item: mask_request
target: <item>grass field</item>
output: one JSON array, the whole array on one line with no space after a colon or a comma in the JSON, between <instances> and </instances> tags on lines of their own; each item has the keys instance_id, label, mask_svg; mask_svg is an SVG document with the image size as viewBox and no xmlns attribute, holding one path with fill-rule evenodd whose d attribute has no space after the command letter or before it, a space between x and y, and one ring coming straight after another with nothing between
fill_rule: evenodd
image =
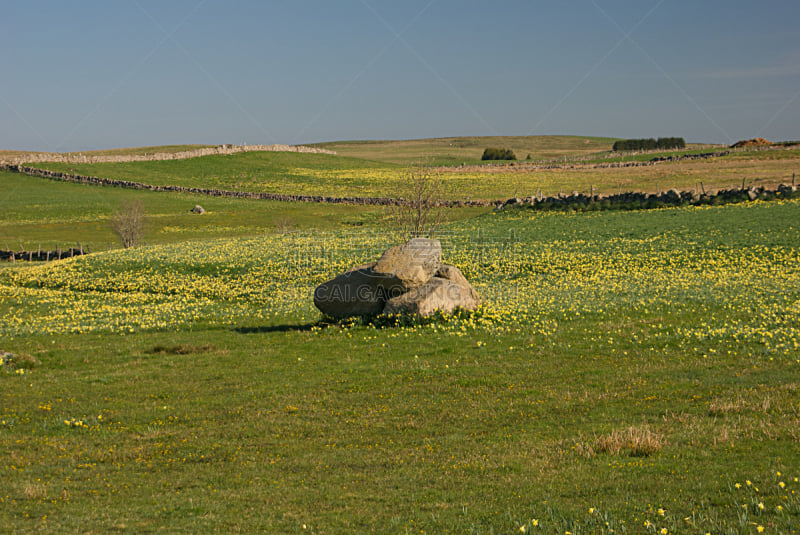
<instances>
[{"instance_id":1,"label":"grass field","mask_svg":"<svg viewBox=\"0 0 800 535\"><path fill-rule=\"evenodd\" d=\"M529 154L533 160L582 156L609 151L617 138L610 138L575 136L490 136L488 137L467 137L408 140L364 141L352 141L321 143L313 146L335 151L339 155L403 165L413 165L421 162L430 165L459 165L463 163L479 163L484 150L490 147L511 149L519 160L525 159Z\"/></svg>"},{"instance_id":2,"label":"grass field","mask_svg":"<svg viewBox=\"0 0 800 535\"><path fill-rule=\"evenodd\" d=\"M41 244L43 248L70 247L79 242L96 251L119 247L119 242L109 226L109 216L126 201L139 198L144 203L148 219L148 230L144 241L153 244L209 238L263 235L314 227L336 228L374 225L386 216L375 207L347 207L339 205L298 204L173 194L162 194L57 182L0 171L0 187L5 192L0 198L0 248L35 250ZM189 212L198 203L208 212L200 216Z\"/></svg>"},{"instance_id":3,"label":"grass field","mask_svg":"<svg viewBox=\"0 0 800 535\"><path fill-rule=\"evenodd\" d=\"M223 190L331 196L396 197L402 189L407 167L379 160L383 158L400 160L412 147L377 144L377 149L368 144L362 144L367 159L338 155L258 152L173 161L91 164L42 163L37 165L46 169L161 185L216 188ZM665 191L673 188L687 190L739 188L742 184L774 187L781 183L790 183L800 164L800 150L783 150L734 153L724 157L701 160L670 162L648 167L604 168L583 164L559 169L527 169L523 166L495 165L462 168L448 167L439 169L446 197L453 199L506 199L513 196L554 195L576 191L586 193L613 194L623 191ZM447 150L448 146L440 146L434 143L429 150ZM571 147L562 143L554 146Z\"/></svg>"},{"instance_id":4,"label":"grass field","mask_svg":"<svg viewBox=\"0 0 800 535\"><path fill-rule=\"evenodd\" d=\"M322 204L288 203L191 195L158 193L57 182L14 173L0 172L0 231L0 249L27 250L66 248L82 244L94 252L122 246L111 230L109 218L124 202L139 198L144 204L148 222L144 243L159 244L229 237L250 237L312 229L384 228L387 217L386 210L380 207ZM448 212L450 217L457 220L485 213L486 209L465 208ZM191 214L190 210L198 203L208 211L202 215Z\"/></svg>"},{"instance_id":5,"label":"grass field","mask_svg":"<svg viewBox=\"0 0 800 535\"><path fill-rule=\"evenodd\" d=\"M333 231L251 235L270 220L259 212L272 204L203 199L233 228L249 228L218 239L177 214L174 225L192 230L165 234L164 243L126 251L114 251L38 266L18 264L0 269L0 348L18 355L0 371L0 523L15 532L518 533L798 533L800 518L800 201L757 203L720 207L573 215L507 211L455 222L442 237L445 260L460 267L485 299L479 312L393 328L370 324L326 325L310 303L314 286L351 265L373 258L393 241L372 225L378 215L346 207L348 215L332 214ZM32 233L40 215L78 225L84 211L94 225L126 192L2 175L18 196L4 207L3 227ZM196 198L154 193L146 202L157 213L189 210ZM39 197L34 216L19 207ZM365 225L356 229L341 220L362 217ZM85 207L58 201L85 198ZM308 207L285 206L309 217Z\"/></svg>"}]
</instances>

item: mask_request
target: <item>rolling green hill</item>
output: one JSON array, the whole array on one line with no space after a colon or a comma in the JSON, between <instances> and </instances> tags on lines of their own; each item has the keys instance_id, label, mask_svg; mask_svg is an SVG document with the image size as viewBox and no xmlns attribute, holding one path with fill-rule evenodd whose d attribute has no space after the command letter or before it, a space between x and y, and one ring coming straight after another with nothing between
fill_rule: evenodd
<instances>
[{"instance_id":1,"label":"rolling green hill","mask_svg":"<svg viewBox=\"0 0 800 535\"><path fill-rule=\"evenodd\" d=\"M455 137L407 140L365 141L348 141L320 143L313 146L335 151L341 155L405 165L415 164L420 162L432 165L456 165L479 162L485 148L494 147L511 149L520 160L525 159L529 153L532 159L536 160L580 156L609 151L617 138L611 138L576 136L484 136L480 137Z\"/></svg>"}]
</instances>

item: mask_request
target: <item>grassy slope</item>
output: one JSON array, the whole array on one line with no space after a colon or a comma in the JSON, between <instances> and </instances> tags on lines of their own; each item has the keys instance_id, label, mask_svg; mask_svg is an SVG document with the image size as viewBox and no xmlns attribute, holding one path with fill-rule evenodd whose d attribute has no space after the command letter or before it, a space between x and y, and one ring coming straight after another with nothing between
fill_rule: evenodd
<instances>
[{"instance_id":1,"label":"grassy slope","mask_svg":"<svg viewBox=\"0 0 800 535\"><path fill-rule=\"evenodd\" d=\"M320 195L355 194L367 195L377 181L370 173L374 170L395 171L400 168L393 165L331 155L284 152L252 152L232 155L217 155L181 160L145 162L78 164L44 163L36 165L41 168L162 185L173 185L247 191L265 191L277 193L303 193L310 191ZM361 174L356 178L352 178L351 170L356 170Z\"/></svg>"},{"instance_id":2,"label":"grassy slope","mask_svg":"<svg viewBox=\"0 0 800 535\"><path fill-rule=\"evenodd\" d=\"M126 200L139 199L143 200L149 221L145 242L153 244L208 238L263 235L285 230L350 228L376 224L385 218L384 210L378 208L260 201L146 192L57 182L13 173L0 172L0 189L5 192L0 198L0 248L35 250L40 244L43 248L68 247L79 242L95 250L105 250L110 242L116 249L119 242L110 229L108 219ZM189 210L198 203L209 212L201 216L190 214ZM476 210L466 210L453 215L457 218L475 215Z\"/></svg>"},{"instance_id":3,"label":"grassy slope","mask_svg":"<svg viewBox=\"0 0 800 535\"><path fill-rule=\"evenodd\" d=\"M0 187L5 193L0 199L0 248L36 250L40 244L43 248L70 247L79 242L95 251L118 246L119 240L111 231L108 219L124 202L135 199L143 200L148 220L148 229L144 242L151 244L169 243L226 237L257 236L287 231L328 230L382 226L387 218L386 209L379 207L277 202L137 191L58 182L12 173L0 172ZM483 213L487 210L467 208L449 211L448 215L451 220L460 220ZM196 204L203 206L208 212L200 217L188 212Z\"/></svg>"},{"instance_id":4,"label":"grassy slope","mask_svg":"<svg viewBox=\"0 0 800 535\"><path fill-rule=\"evenodd\" d=\"M422 162L432 165L455 165L479 162L485 148L489 147L508 148L513 150L518 159L524 159L529 153L533 159L560 158L566 156L577 156L610 150L616 138L608 138L577 136L486 136L482 137L462 137L407 140L365 141L349 141L322 143L314 145L334 151L341 155L405 165Z\"/></svg>"},{"instance_id":5,"label":"grassy slope","mask_svg":"<svg viewBox=\"0 0 800 535\"><path fill-rule=\"evenodd\" d=\"M218 304L202 317L174 316L177 332L72 335L4 334L1 347L41 361L27 373L1 372L0 451L7 452L1 465L0 522L21 531L184 532L189 531L511 533L537 519L541 533L646 532L645 521L674 533L751 533L760 525L773 533L792 533L800 523L799 361L799 202L713 208L583 215L503 213L456 225L445 243L446 258L460 265L491 303L483 320L458 320L408 329L314 329L309 297L314 282L359 259L374 243L361 239L342 249L343 234L325 243L271 238L258 241L179 245L84 258L33 270L5 271L20 284L49 286L62 296L46 305L51 313L63 308L89 324L104 321L71 304L95 283L131 325L145 313L138 303L115 305L114 296L167 294L172 287L196 300L205 295ZM650 457L598 452L598 439L632 427L649 430L664 442ZM300 244L308 261L299 273L273 265ZM217 314L239 302L269 312L260 316L245 312L228 325ZM3 312L25 313L25 305L3 300ZM87 426L69 427L73 418Z\"/></svg>"},{"instance_id":6,"label":"grassy slope","mask_svg":"<svg viewBox=\"0 0 800 535\"><path fill-rule=\"evenodd\" d=\"M376 161L381 158L381 149L370 153L371 160L342 156L286 153L251 153L226 156L214 156L176 161L99 164L39 164L44 168L148 183L262 192L339 196L396 196L404 177L405 168L399 165ZM593 187L596 193L608 194L632 190L653 192L675 188L686 190L699 189L701 182L706 189L741 187L743 177L747 184L774 186L780 183L791 182L793 171L800 163L800 151L792 150L735 153L725 157L705 160L664 163L656 166L624 168L596 168L586 167L539 170L526 170L517 166L495 166L460 169L452 168L442 171L448 198L504 199L513 196L531 196L540 191L546 195L575 191L588 193ZM408 148L418 155L427 148L423 147Z\"/></svg>"}]
</instances>

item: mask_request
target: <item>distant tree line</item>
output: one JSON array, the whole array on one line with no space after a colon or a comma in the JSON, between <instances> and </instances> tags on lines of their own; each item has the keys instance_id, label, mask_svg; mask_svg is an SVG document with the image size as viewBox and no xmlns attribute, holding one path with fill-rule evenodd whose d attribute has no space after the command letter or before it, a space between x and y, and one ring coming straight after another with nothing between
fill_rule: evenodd
<instances>
[{"instance_id":1,"label":"distant tree line","mask_svg":"<svg viewBox=\"0 0 800 535\"><path fill-rule=\"evenodd\" d=\"M486 148L481 159L484 160L517 160L516 156L513 151L509 149L495 148Z\"/></svg>"},{"instance_id":2,"label":"distant tree line","mask_svg":"<svg viewBox=\"0 0 800 535\"><path fill-rule=\"evenodd\" d=\"M657 139L650 138L642 139L632 139L620 140L614 143L613 147L613 151L632 151L655 150L684 149L686 145L685 140L681 137L661 137Z\"/></svg>"}]
</instances>

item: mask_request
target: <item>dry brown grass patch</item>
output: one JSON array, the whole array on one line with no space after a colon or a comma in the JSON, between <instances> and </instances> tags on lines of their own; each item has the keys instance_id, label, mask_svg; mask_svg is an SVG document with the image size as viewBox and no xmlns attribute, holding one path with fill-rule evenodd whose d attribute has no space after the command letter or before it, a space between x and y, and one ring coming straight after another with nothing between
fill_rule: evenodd
<instances>
[{"instance_id":1,"label":"dry brown grass patch","mask_svg":"<svg viewBox=\"0 0 800 535\"><path fill-rule=\"evenodd\" d=\"M709 405L709 414L712 416L724 416L730 414L740 413L747 408L747 403L741 396L737 396L735 399L731 399L721 400L722 399L713 400Z\"/></svg>"},{"instance_id":2,"label":"dry brown grass patch","mask_svg":"<svg viewBox=\"0 0 800 535\"><path fill-rule=\"evenodd\" d=\"M30 482L25 485L23 490L26 500L43 500L47 498L47 487L43 484L39 482Z\"/></svg>"},{"instance_id":3,"label":"dry brown grass patch","mask_svg":"<svg viewBox=\"0 0 800 535\"><path fill-rule=\"evenodd\" d=\"M620 454L627 451L631 456L640 457L646 457L658 452L662 449L665 444L665 440L660 436L651 431L648 426L644 425L632 426L622 430L615 430L608 434L597 437L592 445L592 449L599 453L605 453L613 455Z\"/></svg>"}]
</instances>

